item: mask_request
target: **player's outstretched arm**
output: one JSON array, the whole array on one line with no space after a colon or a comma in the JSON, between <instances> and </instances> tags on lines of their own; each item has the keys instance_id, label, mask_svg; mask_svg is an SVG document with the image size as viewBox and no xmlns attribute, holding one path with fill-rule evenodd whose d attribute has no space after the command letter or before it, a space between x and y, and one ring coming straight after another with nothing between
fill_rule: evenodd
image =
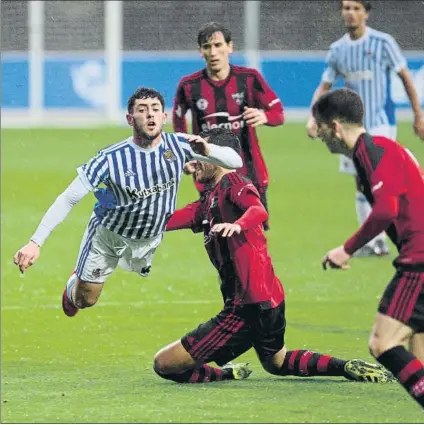
<instances>
[{"instance_id":1,"label":"player's outstretched arm","mask_svg":"<svg viewBox=\"0 0 424 425\"><path fill-rule=\"evenodd\" d=\"M226 146L219 146L209 143L204 139L199 136L180 133L177 133L179 141L183 141L183 147L188 154L189 159L201 160L219 166L229 169L234 169L242 167L242 157L233 149Z\"/></svg>"},{"instance_id":2,"label":"player's outstretched arm","mask_svg":"<svg viewBox=\"0 0 424 425\"><path fill-rule=\"evenodd\" d=\"M166 225L166 231L173 231L183 229L192 229L196 232L199 227L200 230L201 224L201 206L200 201L196 201L182 208L175 211L171 216L168 221Z\"/></svg>"},{"instance_id":3,"label":"player's outstretched arm","mask_svg":"<svg viewBox=\"0 0 424 425\"><path fill-rule=\"evenodd\" d=\"M43 217L35 233L31 238L29 243L17 251L14 257L14 263L18 266L21 273L24 273L24 271L37 261L40 254L40 248L53 230L65 219L74 205L90 192L90 191L78 175L63 193L59 195Z\"/></svg>"},{"instance_id":4,"label":"player's outstretched arm","mask_svg":"<svg viewBox=\"0 0 424 425\"><path fill-rule=\"evenodd\" d=\"M262 225L262 223L268 219L268 214L265 208L261 202L259 193L252 183L243 183L245 184L233 186L230 193L231 201L241 210L245 212L233 223L219 223L214 225L211 230L215 233L219 234L223 237L230 237L241 233L242 232Z\"/></svg>"}]
</instances>

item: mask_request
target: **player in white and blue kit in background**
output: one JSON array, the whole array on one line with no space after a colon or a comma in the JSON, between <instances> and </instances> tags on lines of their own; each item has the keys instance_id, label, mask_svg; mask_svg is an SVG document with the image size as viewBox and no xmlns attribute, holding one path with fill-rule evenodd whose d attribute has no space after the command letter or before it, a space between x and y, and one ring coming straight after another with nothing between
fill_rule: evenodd
<instances>
[{"instance_id":1,"label":"player in white and blue kit in background","mask_svg":"<svg viewBox=\"0 0 424 425\"><path fill-rule=\"evenodd\" d=\"M347 33L331 45L327 58L327 67L323 74L321 83L315 92L311 103L313 105L318 98L330 89L338 77L342 78L345 86L357 92L361 97L365 106L365 126L368 132L375 136L382 136L396 140L396 124L394 104L391 98L390 89L390 75L393 71L397 73L401 79L410 100L412 109L414 113L414 130L418 137L424 140L424 120L419 101L412 79L407 67L407 63L397 43L391 35L370 28L366 24L371 6L370 1L341 1L341 13L347 29ZM383 255L388 254L388 247L385 240L385 236L383 232L354 255L358 256ZM356 210L360 226L366 220L371 211L371 207L357 185L356 200ZM340 156L340 171L357 176L352 160L344 156ZM317 135L317 127L315 122L311 114L307 124L308 135L314 139Z\"/></svg>"},{"instance_id":2,"label":"player in white and blue kit in background","mask_svg":"<svg viewBox=\"0 0 424 425\"><path fill-rule=\"evenodd\" d=\"M101 150L85 164L78 168L78 175L65 191L58 197L46 213L29 243L16 252L13 260L22 273L38 259L41 247L51 233L66 217L74 205L90 192L96 191L99 185L104 184L108 191L97 194L104 207L99 214L98 208L93 212L83 236L75 269L67 284L62 297L62 306L66 315L73 316L81 309L95 305L106 280L118 265L146 277L149 273L154 253L161 241L167 220L175 210L178 189L185 163L194 159L208 162L231 169L242 167L242 160L239 154L231 148L208 144L202 137L177 133L166 133L162 131L167 117L162 95L154 89L140 88L128 99L127 123L134 128L131 137Z\"/></svg>"}]
</instances>

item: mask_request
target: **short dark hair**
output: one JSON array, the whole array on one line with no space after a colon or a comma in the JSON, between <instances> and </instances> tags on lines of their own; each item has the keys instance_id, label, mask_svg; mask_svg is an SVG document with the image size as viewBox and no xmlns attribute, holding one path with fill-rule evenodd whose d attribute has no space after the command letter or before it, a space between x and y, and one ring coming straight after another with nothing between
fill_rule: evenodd
<instances>
[{"instance_id":1,"label":"short dark hair","mask_svg":"<svg viewBox=\"0 0 424 425\"><path fill-rule=\"evenodd\" d=\"M232 38L230 30L222 25L216 22L210 22L203 25L199 30L197 40L199 48L210 39L214 33L220 32L222 33L227 44L232 41Z\"/></svg>"},{"instance_id":2,"label":"short dark hair","mask_svg":"<svg viewBox=\"0 0 424 425\"><path fill-rule=\"evenodd\" d=\"M362 4L366 11L369 12L371 9L372 8L371 3L370 1L360 0L352 0L358 3ZM343 4L343 0L341 0L340 2L340 6L342 9Z\"/></svg>"},{"instance_id":3,"label":"short dark hair","mask_svg":"<svg viewBox=\"0 0 424 425\"><path fill-rule=\"evenodd\" d=\"M160 92L154 89L150 88L142 87L138 87L135 91L130 97L127 104L128 113L132 113L133 111L134 105L136 100L139 99L146 99L157 98L160 102L164 111L165 107L165 102L163 97Z\"/></svg>"},{"instance_id":4,"label":"short dark hair","mask_svg":"<svg viewBox=\"0 0 424 425\"><path fill-rule=\"evenodd\" d=\"M208 138L208 143L215 144L215 145L229 147L236 151L240 156L241 152L241 145L238 136L228 129L219 127L204 131L199 134L201 138Z\"/></svg>"},{"instance_id":5,"label":"short dark hair","mask_svg":"<svg viewBox=\"0 0 424 425\"><path fill-rule=\"evenodd\" d=\"M314 104L312 108L312 114L316 120L329 124L334 120L338 120L344 123L360 125L363 125L364 109L363 103L359 95L351 89L342 88L330 91L320 97Z\"/></svg>"}]
</instances>

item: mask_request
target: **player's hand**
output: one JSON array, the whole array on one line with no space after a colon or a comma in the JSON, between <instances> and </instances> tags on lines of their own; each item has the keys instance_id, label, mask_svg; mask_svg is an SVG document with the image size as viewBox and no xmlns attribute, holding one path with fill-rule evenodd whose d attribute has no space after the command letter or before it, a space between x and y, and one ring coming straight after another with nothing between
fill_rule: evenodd
<instances>
[{"instance_id":1,"label":"player's hand","mask_svg":"<svg viewBox=\"0 0 424 425\"><path fill-rule=\"evenodd\" d=\"M416 116L414 120L413 126L415 133L420 139L424 141L424 116L420 115L422 116Z\"/></svg>"},{"instance_id":2,"label":"player's hand","mask_svg":"<svg viewBox=\"0 0 424 425\"><path fill-rule=\"evenodd\" d=\"M196 169L196 165L197 161L189 161L184 165L183 172L187 175L191 175L195 173Z\"/></svg>"},{"instance_id":3,"label":"player's hand","mask_svg":"<svg viewBox=\"0 0 424 425\"><path fill-rule=\"evenodd\" d=\"M230 237L234 234L240 234L242 230L240 225L233 223L218 223L220 224L216 224L211 228L212 233L216 233L218 234L222 232L221 236L224 237Z\"/></svg>"},{"instance_id":4,"label":"player's hand","mask_svg":"<svg viewBox=\"0 0 424 425\"><path fill-rule=\"evenodd\" d=\"M14 264L18 266L21 273L23 274L25 270L35 263L38 258L40 254L40 248L35 242L31 241L29 243L17 251L15 255L13 260Z\"/></svg>"},{"instance_id":5,"label":"player's hand","mask_svg":"<svg viewBox=\"0 0 424 425\"><path fill-rule=\"evenodd\" d=\"M204 139L197 135L187 135L187 139L191 146L194 152L198 154L206 157L210 155L210 150L209 143Z\"/></svg>"},{"instance_id":6,"label":"player's hand","mask_svg":"<svg viewBox=\"0 0 424 425\"><path fill-rule=\"evenodd\" d=\"M350 255L345 252L344 246L341 246L331 250L326 254L322 260L322 265L324 270L326 270L328 265L329 268L347 270L351 267L347 263L351 257Z\"/></svg>"},{"instance_id":7,"label":"player's hand","mask_svg":"<svg viewBox=\"0 0 424 425\"><path fill-rule=\"evenodd\" d=\"M317 138L318 128L315 120L314 117L310 117L307 122L306 127L308 136L313 139Z\"/></svg>"},{"instance_id":8,"label":"player's hand","mask_svg":"<svg viewBox=\"0 0 424 425\"><path fill-rule=\"evenodd\" d=\"M268 121L267 117L264 111L260 110L256 108L250 108L246 106L244 108L244 113L243 111L242 117L246 122L247 125L251 125L252 127L256 127L263 124L266 124Z\"/></svg>"}]
</instances>

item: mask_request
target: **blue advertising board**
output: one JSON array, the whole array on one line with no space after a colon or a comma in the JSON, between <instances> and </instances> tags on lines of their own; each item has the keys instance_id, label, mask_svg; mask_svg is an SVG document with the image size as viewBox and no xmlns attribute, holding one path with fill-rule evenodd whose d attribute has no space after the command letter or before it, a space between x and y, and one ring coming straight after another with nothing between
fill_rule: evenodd
<instances>
[{"instance_id":1,"label":"blue advertising board","mask_svg":"<svg viewBox=\"0 0 424 425\"><path fill-rule=\"evenodd\" d=\"M84 54L64 53L60 55L46 55L44 62L44 109L93 109L102 108L107 101L106 66L102 57ZM127 99L134 89L141 85L155 88L163 93L167 106L171 107L176 87L181 77L202 68L204 63L199 56L189 54L185 55L163 52L147 54L124 53L122 61L122 90L121 107L125 108ZM324 54L303 52L300 55L276 52L269 55L265 54L261 56L261 70L263 75L282 100L285 108L308 108L313 93L320 80L324 65ZM19 56L3 54L1 62L2 94L1 106L5 110L29 107L29 63L26 55ZM406 55L422 105L424 103L424 51L421 55ZM399 108L409 108L408 99L400 80L395 76L392 86L392 98ZM246 65L246 61L243 55L232 55L233 64Z\"/></svg>"}]
</instances>

